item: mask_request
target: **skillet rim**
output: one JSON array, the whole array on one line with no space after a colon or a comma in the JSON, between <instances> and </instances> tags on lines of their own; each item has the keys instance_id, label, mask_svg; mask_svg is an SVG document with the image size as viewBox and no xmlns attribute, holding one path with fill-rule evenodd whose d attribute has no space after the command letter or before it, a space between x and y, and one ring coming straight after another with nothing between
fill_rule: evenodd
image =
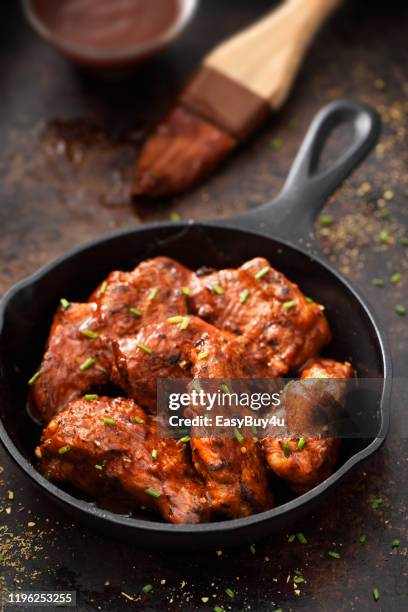
<instances>
[{"instance_id":1,"label":"skillet rim","mask_svg":"<svg viewBox=\"0 0 408 612\"><path fill-rule=\"evenodd\" d=\"M70 507L93 518L113 523L118 526L149 532L190 535L208 533L233 532L242 528L264 523L307 505L341 480L352 468L375 452L383 443L388 432L390 417L390 401L392 382L392 365L390 348L387 336L377 315L374 314L371 306L346 278L322 257L272 233L245 229L234 224L234 219L226 219L222 218L214 221L194 220L145 224L141 226L123 228L80 244L70 249L21 280L8 289L0 301L0 339L3 331L5 312L11 300L22 290L35 284L64 262L108 240L157 229L177 229L182 230L194 227L205 229L220 229L249 234L272 240L296 251L324 268L338 279L359 303L374 329L379 346L384 370L383 387L380 403L381 427L376 437L368 446L354 454L324 481L309 491L287 502L269 510L241 518L209 523L191 524L177 524L163 523L130 517L97 507L94 502L87 502L67 493L43 477L34 466L22 455L13 442L0 417L0 440L10 457L29 478L47 494Z\"/></svg>"}]
</instances>

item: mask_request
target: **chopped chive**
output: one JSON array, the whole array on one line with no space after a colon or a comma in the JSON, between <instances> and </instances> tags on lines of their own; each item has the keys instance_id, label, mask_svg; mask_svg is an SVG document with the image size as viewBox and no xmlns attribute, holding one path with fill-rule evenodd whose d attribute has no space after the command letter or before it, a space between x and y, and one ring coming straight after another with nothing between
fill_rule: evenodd
<instances>
[{"instance_id":1,"label":"chopped chive","mask_svg":"<svg viewBox=\"0 0 408 612\"><path fill-rule=\"evenodd\" d=\"M401 279L401 274L399 273L395 273L390 277L390 281L392 285L397 285L400 283Z\"/></svg>"},{"instance_id":2,"label":"chopped chive","mask_svg":"<svg viewBox=\"0 0 408 612\"><path fill-rule=\"evenodd\" d=\"M282 608L277 608L272 612L283 612Z\"/></svg>"},{"instance_id":3,"label":"chopped chive","mask_svg":"<svg viewBox=\"0 0 408 612\"><path fill-rule=\"evenodd\" d=\"M372 281L372 285L376 287L384 287L385 285L385 281L382 279L378 278L374 278Z\"/></svg>"},{"instance_id":4,"label":"chopped chive","mask_svg":"<svg viewBox=\"0 0 408 612\"><path fill-rule=\"evenodd\" d=\"M227 589L226 587L225 592L228 596L229 597L232 599L235 597L235 593L232 589L228 588Z\"/></svg>"},{"instance_id":5,"label":"chopped chive","mask_svg":"<svg viewBox=\"0 0 408 612\"><path fill-rule=\"evenodd\" d=\"M202 391L201 387L198 381L196 380L194 380L192 384L193 388L199 393Z\"/></svg>"},{"instance_id":6,"label":"chopped chive","mask_svg":"<svg viewBox=\"0 0 408 612\"><path fill-rule=\"evenodd\" d=\"M65 310L69 308L70 304L70 302L64 298L61 298L60 301L61 306L63 310Z\"/></svg>"},{"instance_id":7,"label":"chopped chive","mask_svg":"<svg viewBox=\"0 0 408 612\"><path fill-rule=\"evenodd\" d=\"M190 322L190 318L186 316L182 318L182 323L181 321L180 330L182 331L186 331L184 330L188 329Z\"/></svg>"},{"instance_id":8,"label":"chopped chive","mask_svg":"<svg viewBox=\"0 0 408 612\"><path fill-rule=\"evenodd\" d=\"M134 416L133 419L134 422L138 424L142 424L144 423L144 419L138 416Z\"/></svg>"},{"instance_id":9,"label":"chopped chive","mask_svg":"<svg viewBox=\"0 0 408 612\"><path fill-rule=\"evenodd\" d=\"M329 551L328 554L331 558L338 559L342 558L340 557L342 556L338 553L334 551Z\"/></svg>"},{"instance_id":10,"label":"chopped chive","mask_svg":"<svg viewBox=\"0 0 408 612\"><path fill-rule=\"evenodd\" d=\"M269 266L266 266L264 267L256 273L255 278L256 279L258 280L261 279L266 276L267 273L269 272L270 268Z\"/></svg>"},{"instance_id":11,"label":"chopped chive","mask_svg":"<svg viewBox=\"0 0 408 612\"><path fill-rule=\"evenodd\" d=\"M90 330L84 329L86 330L80 330L81 334L90 339L96 339L100 336L99 335L98 333L91 330Z\"/></svg>"},{"instance_id":12,"label":"chopped chive","mask_svg":"<svg viewBox=\"0 0 408 612\"><path fill-rule=\"evenodd\" d=\"M155 498L157 498L161 497L161 492L151 487L147 487L144 492L149 495Z\"/></svg>"},{"instance_id":13,"label":"chopped chive","mask_svg":"<svg viewBox=\"0 0 408 612\"><path fill-rule=\"evenodd\" d=\"M102 283L99 291L99 295L101 295L105 293L107 289L108 285L107 281L103 281L103 283Z\"/></svg>"},{"instance_id":14,"label":"chopped chive","mask_svg":"<svg viewBox=\"0 0 408 612\"><path fill-rule=\"evenodd\" d=\"M243 304L246 302L250 295L250 291L247 289L245 289L240 295L240 303Z\"/></svg>"},{"instance_id":15,"label":"chopped chive","mask_svg":"<svg viewBox=\"0 0 408 612\"><path fill-rule=\"evenodd\" d=\"M305 298L307 303L310 304L314 303L314 300L310 297L306 296Z\"/></svg>"},{"instance_id":16,"label":"chopped chive","mask_svg":"<svg viewBox=\"0 0 408 612\"><path fill-rule=\"evenodd\" d=\"M152 350L143 344L138 344L137 347L141 350L148 354L151 354L152 352Z\"/></svg>"},{"instance_id":17,"label":"chopped chive","mask_svg":"<svg viewBox=\"0 0 408 612\"><path fill-rule=\"evenodd\" d=\"M222 390L224 394L230 395L231 393L231 391L230 391L228 386L224 383L222 383L221 386L221 390Z\"/></svg>"},{"instance_id":18,"label":"chopped chive","mask_svg":"<svg viewBox=\"0 0 408 612\"><path fill-rule=\"evenodd\" d=\"M187 435L183 437L178 440L178 443L188 443L190 440L191 439L189 435Z\"/></svg>"},{"instance_id":19,"label":"chopped chive","mask_svg":"<svg viewBox=\"0 0 408 612\"><path fill-rule=\"evenodd\" d=\"M285 310L289 310L297 305L297 301L295 300L291 300L283 303L283 307Z\"/></svg>"},{"instance_id":20,"label":"chopped chive","mask_svg":"<svg viewBox=\"0 0 408 612\"><path fill-rule=\"evenodd\" d=\"M390 242L392 239L390 234L388 230L387 229L383 229L379 234L379 240L384 243L390 243Z\"/></svg>"},{"instance_id":21,"label":"chopped chive","mask_svg":"<svg viewBox=\"0 0 408 612\"><path fill-rule=\"evenodd\" d=\"M212 291L218 295L220 295L224 294L224 290L220 285L216 284L212 286Z\"/></svg>"},{"instance_id":22,"label":"chopped chive","mask_svg":"<svg viewBox=\"0 0 408 612\"><path fill-rule=\"evenodd\" d=\"M243 444L244 440L244 438L239 430L239 429L236 428L235 431L235 437L239 444Z\"/></svg>"},{"instance_id":23,"label":"chopped chive","mask_svg":"<svg viewBox=\"0 0 408 612\"><path fill-rule=\"evenodd\" d=\"M199 353L197 357L197 360L202 360L206 358L207 358L209 353L206 351Z\"/></svg>"},{"instance_id":24,"label":"chopped chive","mask_svg":"<svg viewBox=\"0 0 408 612\"><path fill-rule=\"evenodd\" d=\"M256 549L255 544L251 544L249 548L250 552L254 555L256 554Z\"/></svg>"},{"instance_id":25,"label":"chopped chive","mask_svg":"<svg viewBox=\"0 0 408 612\"><path fill-rule=\"evenodd\" d=\"M376 601L377 602L380 598L380 592L378 588L374 588L372 592L374 601Z\"/></svg>"},{"instance_id":26,"label":"chopped chive","mask_svg":"<svg viewBox=\"0 0 408 612\"><path fill-rule=\"evenodd\" d=\"M287 459L288 458L291 456L291 451L290 446L288 441L285 441L283 447L284 455Z\"/></svg>"},{"instance_id":27,"label":"chopped chive","mask_svg":"<svg viewBox=\"0 0 408 612\"><path fill-rule=\"evenodd\" d=\"M306 442L305 438L301 437L298 441L297 446L297 450L302 450L306 443Z\"/></svg>"},{"instance_id":28,"label":"chopped chive","mask_svg":"<svg viewBox=\"0 0 408 612\"><path fill-rule=\"evenodd\" d=\"M186 296L190 296L190 291L188 287L182 287L181 289L182 293Z\"/></svg>"},{"instance_id":29,"label":"chopped chive","mask_svg":"<svg viewBox=\"0 0 408 612\"><path fill-rule=\"evenodd\" d=\"M359 540L360 543L363 544L366 542L366 536L367 535L364 534L360 535Z\"/></svg>"},{"instance_id":30,"label":"chopped chive","mask_svg":"<svg viewBox=\"0 0 408 612\"><path fill-rule=\"evenodd\" d=\"M29 379L28 384L29 385L33 385L40 376L42 372L38 371Z\"/></svg>"},{"instance_id":31,"label":"chopped chive","mask_svg":"<svg viewBox=\"0 0 408 612\"><path fill-rule=\"evenodd\" d=\"M303 544L307 544L307 540L303 533L302 534L301 532L296 534L296 537L299 543Z\"/></svg>"},{"instance_id":32,"label":"chopped chive","mask_svg":"<svg viewBox=\"0 0 408 612\"><path fill-rule=\"evenodd\" d=\"M97 399L99 397L98 394L85 394L84 397L85 400L91 401Z\"/></svg>"},{"instance_id":33,"label":"chopped chive","mask_svg":"<svg viewBox=\"0 0 408 612\"><path fill-rule=\"evenodd\" d=\"M215 607L214 605L213 611L216 612L225 612L224 608L220 606L216 605Z\"/></svg>"},{"instance_id":34,"label":"chopped chive","mask_svg":"<svg viewBox=\"0 0 408 612\"><path fill-rule=\"evenodd\" d=\"M383 501L381 498L376 498L374 499L373 499L371 504L372 508L376 509L380 507L382 505Z\"/></svg>"},{"instance_id":35,"label":"chopped chive","mask_svg":"<svg viewBox=\"0 0 408 612\"><path fill-rule=\"evenodd\" d=\"M334 217L330 215L321 215L319 218L320 225L324 227L327 227L332 225L334 221Z\"/></svg>"},{"instance_id":36,"label":"chopped chive","mask_svg":"<svg viewBox=\"0 0 408 612\"><path fill-rule=\"evenodd\" d=\"M147 585L143 586L142 591L147 594L148 593L152 591L153 590L153 586L150 584L145 584Z\"/></svg>"},{"instance_id":37,"label":"chopped chive","mask_svg":"<svg viewBox=\"0 0 408 612\"><path fill-rule=\"evenodd\" d=\"M149 295L149 300L153 300L157 297L158 291L159 290L156 286L155 288L152 288Z\"/></svg>"},{"instance_id":38,"label":"chopped chive","mask_svg":"<svg viewBox=\"0 0 408 612\"><path fill-rule=\"evenodd\" d=\"M106 424L111 425L115 425L117 421L116 420L116 419L109 417L102 417L103 422Z\"/></svg>"},{"instance_id":39,"label":"chopped chive","mask_svg":"<svg viewBox=\"0 0 408 612\"><path fill-rule=\"evenodd\" d=\"M271 145L274 150L279 150L282 148L283 144L283 140L280 138L275 138L271 140Z\"/></svg>"},{"instance_id":40,"label":"chopped chive","mask_svg":"<svg viewBox=\"0 0 408 612\"><path fill-rule=\"evenodd\" d=\"M170 220L174 222L180 221L182 218L180 214L176 212L171 212L169 216Z\"/></svg>"},{"instance_id":41,"label":"chopped chive","mask_svg":"<svg viewBox=\"0 0 408 612\"><path fill-rule=\"evenodd\" d=\"M289 543L293 543L295 539L296 536L293 534L289 536L288 537L288 541Z\"/></svg>"},{"instance_id":42,"label":"chopped chive","mask_svg":"<svg viewBox=\"0 0 408 612\"><path fill-rule=\"evenodd\" d=\"M129 312L130 312L136 316L139 317L143 316L142 315L141 311L134 307L129 307Z\"/></svg>"},{"instance_id":43,"label":"chopped chive","mask_svg":"<svg viewBox=\"0 0 408 612\"><path fill-rule=\"evenodd\" d=\"M100 471L103 470L103 466L99 464L95 464L94 468Z\"/></svg>"},{"instance_id":44,"label":"chopped chive","mask_svg":"<svg viewBox=\"0 0 408 612\"><path fill-rule=\"evenodd\" d=\"M405 247L408 247L408 237L402 237L400 240L400 244Z\"/></svg>"},{"instance_id":45,"label":"chopped chive","mask_svg":"<svg viewBox=\"0 0 408 612\"><path fill-rule=\"evenodd\" d=\"M66 446L63 446L58 449L58 453L61 455L62 455L70 451L70 446L68 445L64 445Z\"/></svg>"},{"instance_id":46,"label":"chopped chive","mask_svg":"<svg viewBox=\"0 0 408 612\"><path fill-rule=\"evenodd\" d=\"M180 315L176 315L178 316L173 316L168 318L167 321L171 324L183 323L182 322L184 318L184 317Z\"/></svg>"},{"instance_id":47,"label":"chopped chive","mask_svg":"<svg viewBox=\"0 0 408 612\"><path fill-rule=\"evenodd\" d=\"M294 577L294 583L297 584L301 584L305 582L304 578L301 576L299 575Z\"/></svg>"},{"instance_id":48,"label":"chopped chive","mask_svg":"<svg viewBox=\"0 0 408 612\"><path fill-rule=\"evenodd\" d=\"M156 460L158 456L158 452L157 449L153 449L151 452L151 456L153 460Z\"/></svg>"},{"instance_id":49,"label":"chopped chive","mask_svg":"<svg viewBox=\"0 0 408 612\"><path fill-rule=\"evenodd\" d=\"M402 304L397 304L395 307L395 312L400 316L405 316L406 314L406 310L405 306L401 305Z\"/></svg>"},{"instance_id":50,"label":"chopped chive","mask_svg":"<svg viewBox=\"0 0 408 612\"><path fill-rule=\"evenodd\" d=\"M391 546L394 550L394 548L398 548L400 545L400 540L398 539L394 539L391 544Z\"/></svg>"},{"instance_id":51,"label":"chopped chive","mask_svg":"<svg viewBox=\"0 0 408 612\"><path fill-rule=\"evenodd\" d=\"M257 434L257 429L255 425L252 425L251 428L252 433L255 435Z\"/></svg>"},{"instance_id":52,"label":"chopped chive","mask_svg":"<svg viewBox=\"0 0 408 612\"><path fill-rule=\"evenodd\" d=\"M96 358L94 357L89 357L79 366L79 370L82 372L86 371L87 370L91 367L93 366L96 361Z\"/></svg>"}]
</instances>

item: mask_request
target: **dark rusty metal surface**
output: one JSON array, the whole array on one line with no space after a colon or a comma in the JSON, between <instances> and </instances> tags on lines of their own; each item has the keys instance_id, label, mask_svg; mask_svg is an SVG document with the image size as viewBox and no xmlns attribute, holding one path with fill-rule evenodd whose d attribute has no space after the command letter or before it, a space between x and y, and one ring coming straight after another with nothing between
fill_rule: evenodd
<instances>
[{"instance_id":1,"label":"dark rusty metal surface","mask_svg":"<svg viewBox=\"0 0 408 612\"><path fill-rule=\"evenodd\" d=\"M168 218L173 211L185 217L201 218L230 215L262 203L277 192L312 115L326 102L341 96L353 96L377 106L385 125L379 146L330 201L325 212L333 216L333 225L319 229L323 248L344 273L360 285L388 324L396 376L407 376L407 320L394 312L395 303L408 304L408 249L399 242L408 232L408 79L407 10L402 2L349 2L328 25L313 46L287 106L214 177L191 194L170 201L135 207L128 199L134 157L147 130L169 105L174 95L206 50L219 39L258 16L271 5L267 0L226 2L204 0L193 24L174 46L130 76L102 81L73 69L32 34L23 22L16 2L3 3L0 24L0 292L71 246L119 227ZM0 449L0 589L78 590L79 610L212 610L216 604L238 610L380 610L396 612L408 609L407 526L408 443L395 430L378 453L352 472L314 515L293 529L306 535L308 544L288 543L286 534L257 544L254 554L247 548L186 554L147 553L76 525L39 495ZM399 285L391 285L389 277L397 271L403 276ZM301 570L305 582L293 585L294 570ZM385 279L385 288L371 285L373 277ZM154 590L145 596L140 589L151 582ZM339 550L342 559L329 558L329 550ZM227 587L237 592L233 601L224 593ZM381 507L371 508L374 497L383 499ZM380 601L374 602L372 588L380 589ZM399 548L390 548L395 538L400 540ZM337 152L340 140L334 139L333 152Z\"/></svg>"}]
</instances>

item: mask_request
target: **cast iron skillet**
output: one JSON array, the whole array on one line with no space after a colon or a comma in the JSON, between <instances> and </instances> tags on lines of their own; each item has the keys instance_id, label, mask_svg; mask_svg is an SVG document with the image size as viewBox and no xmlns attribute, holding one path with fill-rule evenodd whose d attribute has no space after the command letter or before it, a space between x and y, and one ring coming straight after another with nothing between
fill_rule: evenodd
<instances>
[{"instance_id":1,"label":"cast iron skillet","mask_svg":"<svg viewBox=\"0 0 408 612\"><path fill-rule=\"evenodd\" d=\"M2 300L0 311L0 438L14 461L51 499L80 519L111 534L116 534L141 545L165 548L189 548L241 544L288 528L291 522L305 515L355 465L379 448L388 430L391 381L391 361L385 334L365 301L353 287L316 252L312 228L314 218L326 199L372 148L379 134L379 118L370 108L352 101L337 101L325 107L313 121L283 189L274 201L248 214L222 221L164 223L123 230L74 249L13 287ZM27 381L38 366L54 312L61 296L73 301L83 301L112 269L133 269L140 260L160 254L171 256L194 269L202 265L217 267L236 266L255 256L262 256L300 285L304 292L325 305L334 338L328 354L340 359L350 359L361 377L381 379L378 402L369 404L365 409L378 415L376 433L372 438L344 442L339 467L330 477L314 489L271 510L245 518L200 525L173 525L125 516L99 508L82 498L80 493L58 487L42 477L36 468L33 452L41 431L26 414ZM352 132L352 143L342 156L324 170L317 168L321 152L333 130L344 123Z\"/></svg>"}]
</instances>

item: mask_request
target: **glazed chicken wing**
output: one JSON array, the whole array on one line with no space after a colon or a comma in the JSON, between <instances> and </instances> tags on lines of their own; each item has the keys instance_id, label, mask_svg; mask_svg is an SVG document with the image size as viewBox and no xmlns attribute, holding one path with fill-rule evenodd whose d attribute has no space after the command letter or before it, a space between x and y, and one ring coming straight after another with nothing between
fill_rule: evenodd
<instances>
[{"instance_id":1,"label":"glazed chicken wing","mask_svg":"<svg viewBox=\"0 0 408 612\"><path fill-rule=\"evenodd\" d=\"M330 331L325 317L319 305L305 298L298 286L288 280L284 275L273 269L265 259L257 258L248 262L238 269L227 269L214 272L203 276L199 273L192 278L190 302L195 313L219 328L245 338L247 342L247 357L245 368L248 374L259 376L259 365L263 362L269 369L269 376L283 375L290 369L297 369L309 358L317 354L330 339Z\"/></svg>"},{"instance_id":2,"label":"glazed chicken wing","mask_svg":"<svg viewBox=\"0 0 408 612\"><path fill-rule=\"evenodd\" d=\"M148 417L140 407L130 399L101 397L93 400L80 399L71 402L64 411L53 418L44 431L41 444L36 451L42 472L53 481L68 482L98 500L117 498L129 508L133 509L143 506L159 514L167 521L174 523L194 523L208 521L209 509L204 484L193 467L187 446L172 439L158 439L155 419Z\"/></svg>"},{"instance_id":3,"label":"glazed chicken wing","mask_svg":"<svg viewBox=\"0 0 408 612\"><path fill-rule=\"evenodd\" d=\"M262 441L262 447L269 465L276 474L289 482L296 493L302 493L312 488L329 476L336 462L340 441L334 437L316 437L316 431L321 431L325 420L334 420L340 408L345 389L340 379L352 378L353 372L349 363L340 363L330 359L316 358L309 361L302 371L301 378L306 384L288 384L283 400L286 416L286 425L292 436L281 439L275 438L267 438ZM333 380L322 385L321 378ZM331 419L328 411L335 411ZM303 436L310 431L311 437ZM298 437L293 437L293 432L298 433Z\"/></svg>"}]
</instances>

